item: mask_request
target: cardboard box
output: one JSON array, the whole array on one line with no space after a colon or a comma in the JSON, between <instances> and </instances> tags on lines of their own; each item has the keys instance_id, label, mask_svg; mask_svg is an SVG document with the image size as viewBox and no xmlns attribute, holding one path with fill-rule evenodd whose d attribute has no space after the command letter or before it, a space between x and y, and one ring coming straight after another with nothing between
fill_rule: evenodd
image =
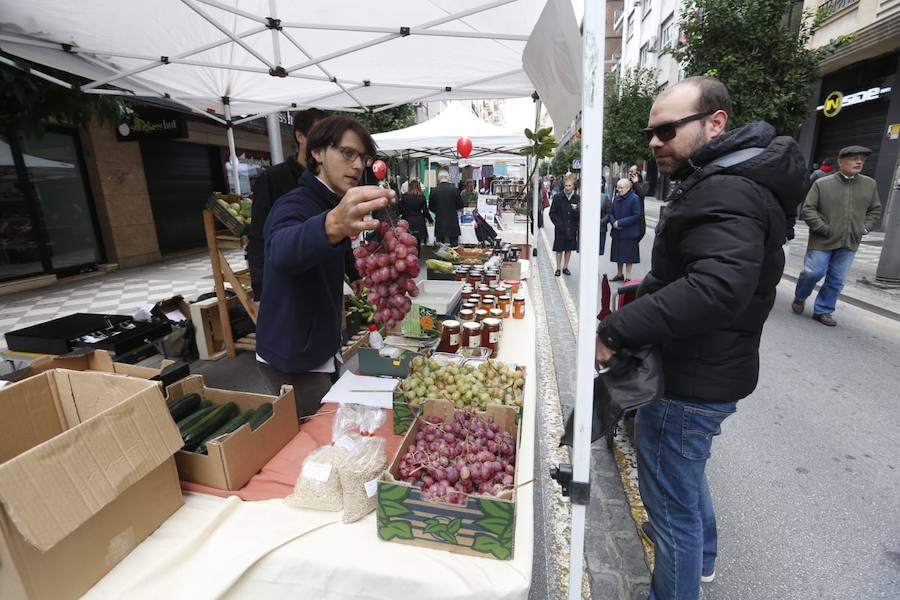
<instances>
[{"instance_id":1,"label":"cardboard box","mask_svg":"<svg viewBox=\"0 0 900 600\"><path fill-rule=\"evenodd\" d=\"M51 369L0 390L0 475L0 598L60 599L80 597L178 509L183 503L173 455L183 442L166 409L158 383L110 374Z\"/></svg>"},{"instance_id":2,"label":"cardboard box","mask_svg":"<svg viewBox=\"0 0 900 600\"><path fill-rule=\"evenodd\" d=\"M167 299L157 302L152 310L153 315L158 317L176 322L191 321L190 305L186 303L182 295L177 295ZM177 317L181 314L181 318Z\"/></svg>"},{"instance_id":3,"label":"cardboard box","mask_svg":"<svg viewBox=\"0 0 900 600\"><path fill-rule=\"evenodd\" d=\"M421 420L416 420L405 437L389 469L378 482L376 519L379 538L383 540L450 551L456 553L508 560L513 557L514 547L516 507L513 494L509 491L508 498L470 494L464 506L423 499L419 489L401 481L399 477L399 464L422 424ZM483 417L493 416L503 431L509 431L518 439L515 408L496 405L488 407L487 411L478 414ZM423 416L438 416L445 420L452 418L455 408L450 402L429 400L423 406ZM516 472L514 486L519 483Z\"/></svg>"},{"instance_id":4,"label":"cardboard box","mask_svg":"<svg viewBox=\"0 0 900 600\"><path fill-rule=\"evenodd\" d=\"M381 356L378 350L372 348L364 347L359 349L358 353L359 359L359 374L371 376L386 376L403 378L409 376L410 366L410 362L419 354L411 351L402 351L400 358L395 359Z\"/></svg>"},{"instance_id":5,"label":"cardboard box","mask_svg":"<svg viewBox=\"0 0 900 600\"><path fill-rule=\"evenodd\" d=\"M92 371L113 373L160 382L164 388L187 376L190 372L188 363L163 359L160 368L141 367L124 363L114 362L107 351L102 350L80 349L61 356L38 358L25 367L0 377L0 381L17 382L53 369L63 369L79 371Z\"/></svg>"},{"instance_id":6,"label":"cardboard box","mask_svg":"<svg viewBox=\"0 0 900 600\"><path fill-rule=\"evenodd\" d=\"M500 279L503 280L511 279L514 280L520 280L522 271L520 262L516 261L517 262L505 262L501 264Z\"/></svg>"},{"instance_id":7,"label":"cardboard box","mask_svg":"<svg viewBox=\"0 0 900 600\"><path fill-rule=\"evenodd\" d=\"M170 386L168 390L168 398L176 398L193 392L216 405L234 402L242 413L268 402L273 403L273 412L270 418L252 432L246 423L220 442L207 444L207 455L179 450L175 457L181 479L203 485L225 490L238 490L299 432L299 427L293 389L286 386L279 397L250 393L224 390L206 387L201 375L192 375Z\"/></svg>"}]
</instances>

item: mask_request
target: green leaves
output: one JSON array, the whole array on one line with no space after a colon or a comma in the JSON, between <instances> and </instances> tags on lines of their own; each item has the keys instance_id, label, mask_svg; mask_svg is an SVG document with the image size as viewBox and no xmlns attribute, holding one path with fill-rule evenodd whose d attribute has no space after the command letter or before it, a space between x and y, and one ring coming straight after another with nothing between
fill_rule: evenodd
<instances>
[{"instance_id":1,"label":"green leaves","mask_svg":"<svg viewBox=\"0 0 900 600\"><path fill-rule=\"evenodd\" d=\"M640 129L647 126L650 109L657 93L657 73L655 69L637 67L626 71L620 76L613 74L608 75L606 81L606 114L604 118L604 131L603 160L604 164L616 162L629 164L651 159L651 152L646 142L640 133Z\"/></svg>"},{"instance_id":2,"label":"green leaves","mask_svg":"<svg viewBox=\"0 0 900 600\"><path fill-rule=\"evenodd\" d=\"M416 412L414 408L407 404L404 393L398 389L393 393L393 432L396 434L403 434L407 432L415 418Z\"/></svg>"},{"instance_id":3,"label":"green leaves","mask_svg":"<svg viewBox=\"0 0 900 600\"><path fill-rule=\"evenodd\" d=\"M437 539L452 544L459 545L456 535L459 531L462 525L462 520L459 518L455 518L446 523L442 523L438 518L430 518L425 521L426 525L424 532L430 534Z\"/></svg>"},{"instance_id":4,"label":"green leaves","mask_svg":"<svg viewBox=\"0 0 900 600\"><path fill-rule=\"evenodd\" d=\"M543 159L550 158L558 144L552 134L552 128L543 128L534 133L531 129L526 128L524 132L527 138L534 143L530 146L525 148L520 151L521 156L530 156L535 157L539 160Z\"/></svg>"},{"instance_id":5,"label":"green leaves","mask_svg":"<svg viewBox=\"0 0 900 600\"><path fill-rule=\"evenodd\" d=\"M497 538L482 534L476 534L473 542L472 549L479 552L485 553L489 553L501 560L507 560L511 558L511 549L501 544Z\"/></svg>"},{"instance_id":6,"label":"green leaves","mask_svg":"<svg viewBox=\"0 0 900 600\"><path fill-rule=\"evenodd\" d=\"M414 537L411 524L406 521L397 520L389 522L384 525L379 525L378 531L380 538L386 541L389 541L395 538L407 540L412 540Z\"/></svg>"}]
</instances>

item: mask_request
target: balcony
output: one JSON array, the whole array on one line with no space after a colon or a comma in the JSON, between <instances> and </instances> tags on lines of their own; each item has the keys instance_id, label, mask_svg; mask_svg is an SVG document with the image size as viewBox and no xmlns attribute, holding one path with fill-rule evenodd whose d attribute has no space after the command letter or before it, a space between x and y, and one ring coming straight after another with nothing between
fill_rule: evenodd
<instances>
[{"instance_id":1,"label":"balcony","mask_svg":"<svg viewBox=\"0 0 900 600\"><path fill-rule=\"evenodd\" d=\"M860 0L826 0L819 4L819 9L826 9L828 12L828 19L841 13L847 9L858 4Z\"/></svg>"}]
</instances>

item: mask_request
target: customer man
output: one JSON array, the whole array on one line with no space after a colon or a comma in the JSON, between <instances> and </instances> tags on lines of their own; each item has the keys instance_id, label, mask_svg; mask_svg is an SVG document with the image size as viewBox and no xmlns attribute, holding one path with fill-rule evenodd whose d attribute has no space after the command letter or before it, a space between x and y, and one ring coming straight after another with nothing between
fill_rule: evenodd
<instances>
[{"instance_id":1,"label":"customer man","mask_svg":"<svg viewBox=\"0 0 900 600\"><path fill-rule=\"evenodd\" d=\"M830 159L824 159L819 167L812 172L810 176L810 184L814 183L816 180L826 176L831 175L833 171L832 160Z\"/></svg>"},{"instance_id":2,"label":"customer man","mask_svg":"<svg viewBox=\"0 0 900 600\"><path fill-rule=\"evenodd\" d=\"M265 170L257 180L253 192L253 202L251 212L251 224L248 237L249 241L246 251L246 257L250 271L254 300L258 302L262 298L264 277L265 247L263 234L265 221L277 199L296 187L306 166L306 147L309 133L313 126L327 116L323 111L314 108L293 113L293 135L297 148L297 153L284 161Z\"/></svg>"},{"instance_id":3,"label":"customer man","mask_svg":"<svg viewBox=\"0 0 900 600\"><path fill-rule=\"evenodd\" d=\"M442 169L438 174L438 186L431 191L429 198L429 209L435 214L434 233L435 241L448 243L453 247L458 246L461 232L458 217L458 211L464 208L464 202L460 193L450 181L450 174Z\"/></svg>"},{"instance_id":4,"label":"customer man","mask_svg":"<svg viewBox=\"0 0 900 600\"><path fill-rule=\"evenodd\" d=\"M825 281L817 295L812 318L824 325L832 327L837 325L832 315L862 237L870 232L881 216L881 205L875 180L861 174L866 158L872 152L869 148L854 145L840 149L838 161L839 172L813 181L800 214L809 227L809 239L803 267L797 281L792 309L797 314L803 314L806 299L810 296L817 282L825 276Z\"/></svg>"},{"instance_id":5,"label":"customer man","mask_svg":"<svg viewBox=\"0 0 900 600\"><path fill-rule=\"evenodd\" d=\"M658 600L697 600L701 580L710 581L714 577L717 548L716 522L705 472L713 437L719 434L721 423L736 410L737 401L749 395L757 385L759 364L758 349L763 325L772 307L784 264L785 213L796 207L806 188L805 168L798 146L790 137L776 137L773 126L757 122L729 132L731 101L725 85L712 77L691 77L660 93L651 109L648 128L643 130L661 172L678 181L657 225L650 273L643 279L638 298L604 319L598 329L596 356L599 364L606 364L617 350L657 346L662 356L665 387L664 397L638 409L635 422L635 440L641 496L649 516L656 546L650 598Z\"/></svg>"},{"instance_id":6,"label":"customer man","mask_svg":"<svg viewBox=\"0 0 900 600\"><path fill-rule=\"evenodd\" d=\"M331 116L320 122L309 135L306 152L307 170L301 175L300 185L278 200L267 220L264 232L266 242L265 285L257 329L257 360L271 392L277 393L283 384L293 385L299 417L314 414L337 376L338 352L340 348L345 254L352 236L379 227L378 219L364 220L364 216L387 205L395 195L393 191L376 186L357 186L360 176L376 151L375 144L367 130L355 119L344 116Z\"/></svg>"}]
</instances>

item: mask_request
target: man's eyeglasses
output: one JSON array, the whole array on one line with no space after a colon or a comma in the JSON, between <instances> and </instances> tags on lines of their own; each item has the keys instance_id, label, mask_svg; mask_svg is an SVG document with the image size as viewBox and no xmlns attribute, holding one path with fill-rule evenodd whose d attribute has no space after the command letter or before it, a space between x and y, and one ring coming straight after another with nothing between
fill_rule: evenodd
<instances>
[{"instance_id":1,"label":"man's eyeglasses","mask_svg":"<svg viewBox=\"0 0 900 600\"><path fill-rule=\"evenodd\" d=\"M678 128L687 123L705 118L713 114L714 111L707 111L696 113L689 116L654 127L649 127L640 130L649 145L654 137L658 138L661 142L666 142L675 138L677 133Z\"/></svg>"},{"instance_id":2,"label":"man's eyeglasses","mask_svg":"<svg viewBox=\"0 0 900 600\"><path fill-rule=\"evenodd\" d=\"M341 154L344 159L349 163L354 163L357 158L361 158L364 167L370 166L374 161L373 157L360 152L354 148L346 146L334 146Z\"/></svg>"}]
</instances>

